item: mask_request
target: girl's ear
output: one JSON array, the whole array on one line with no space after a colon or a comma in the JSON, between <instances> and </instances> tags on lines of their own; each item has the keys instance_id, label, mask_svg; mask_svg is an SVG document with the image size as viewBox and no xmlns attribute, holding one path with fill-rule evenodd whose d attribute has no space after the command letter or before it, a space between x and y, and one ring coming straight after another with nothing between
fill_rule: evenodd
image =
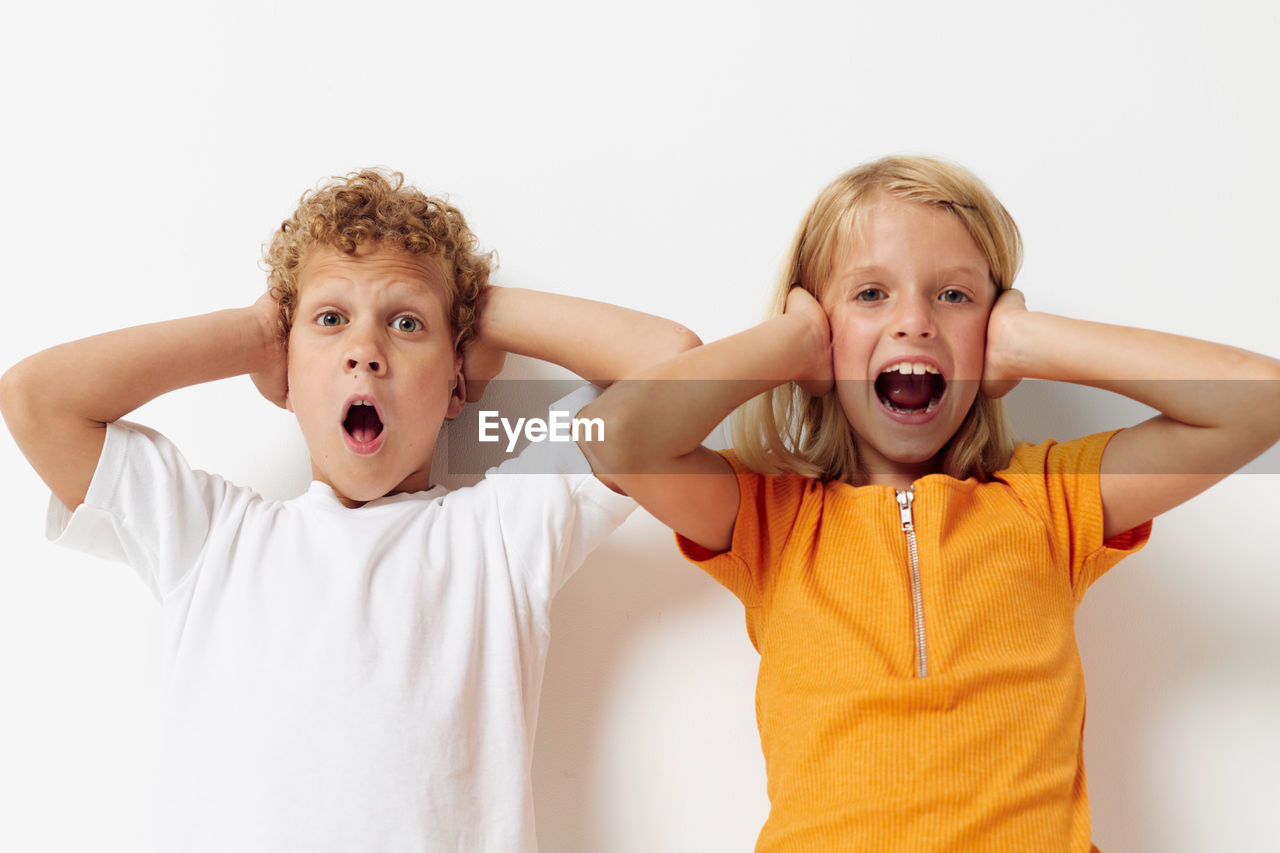
<instances>
[{"instance_id":1,"label":"girl's ear","mask_svg":"<svg viewBox=\"0 0 1280 853\"><path fill-rule=\"evenodd\" d=\"M445 416L448 421L457 417L462 411L466 402L466 381L462 369L463 357L459 354L455 359L455 371L450 386L450 398L448 408Z\"/></svg>"}]
</instances>

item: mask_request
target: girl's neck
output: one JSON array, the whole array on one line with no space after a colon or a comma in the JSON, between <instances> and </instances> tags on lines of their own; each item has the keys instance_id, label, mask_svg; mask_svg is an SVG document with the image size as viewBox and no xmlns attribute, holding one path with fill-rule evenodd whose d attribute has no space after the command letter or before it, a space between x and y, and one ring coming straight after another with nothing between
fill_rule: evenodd
<instances>
[{"instance_id":1,"label":"girl's neck","mask_svg":"<svg viewBox=\"0 0 1280 853\"><path fill-rule=\"evenodd\" d=\"M925 476L941 471L941 454L931 459L915 463L900 462L869 454L860 454L862 472L853 485L880 485L902 490L909 489L915 481Z\"/></svg>"},{"instance_id":2,"label":"girl's neck","mask_svg":"<svg viewBox=\"0 0 1280 853\"><path fill-rule=\"evenodd\" d=\"M920 477L902 474L874 474L868 476L862 481L861 485L879 485L888 486L900 490L906 490L911 488L913 484ZM932 472L922 472L921 476Z\"/></svg>"}]
</instances>

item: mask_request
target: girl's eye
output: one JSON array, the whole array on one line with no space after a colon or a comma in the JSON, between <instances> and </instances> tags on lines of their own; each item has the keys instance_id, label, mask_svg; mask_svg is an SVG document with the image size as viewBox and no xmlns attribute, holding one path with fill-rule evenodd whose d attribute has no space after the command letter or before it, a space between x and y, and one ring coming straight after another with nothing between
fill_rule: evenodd
<instances>
[{"instance_id":1,"label":"girl's eye","mask_svg":"<svg viewBox=\"0 0 1280 853\"><path fill-rule=\"evenodd\" d=\"M341 325L346 322L345 318L339 313L332 311L328 311L321 314L317 319L317 323L322 326L331 327L335 327Z\"/></svg>"},{"instance_id":2,"label":"girl's eye","mask_svg":"<svg viewBox=\"0 0 1280 853\"><path fill-rule=\"evenodd\" d=\"M879 288L869 287L858 292L855 296L855 301L872 302L882 300L885 296L884 291Z\"/></svg>"},{"instance_id":3,"label":"girl's eye","mask_svg":"<svg viewBox=\"0 0 1280 853\"><path fill-rule=\"evenodd\" d=\"M957 304L969 301L969 297L961 291L953 289L948 289L939 296L940 300L948 303Z\"/></svg>"},{"instance_id":4,"label":"girl's eye","mask_svg":"<svg viewBox=\"0 0 1280 853\"><path fill-rule=\"evenodd\" d=\"M411 333L423 330L423 324L416 318L408 316L404 316L398 318L393 321L393 325L396 330L405 333Z\"/></svg>"}]
</instances>

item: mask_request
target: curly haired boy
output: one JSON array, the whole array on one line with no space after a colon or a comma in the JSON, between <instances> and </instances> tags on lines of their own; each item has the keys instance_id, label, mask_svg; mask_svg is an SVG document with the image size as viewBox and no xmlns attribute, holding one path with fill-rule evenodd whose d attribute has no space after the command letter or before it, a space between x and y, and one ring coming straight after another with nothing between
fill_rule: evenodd
<instances>
[{"instance_id":1,"label":"curly haired boy","mask_svg":"<svg viewBox=\"0 0 1280 853\"><path fill-rule=\"evenodd\" d=\"M606 384L698 343L688 331L668 321L600 303L488 285L490 263L455 207L410 188L398 174L364 170L308 193L268 246L271 289L252 306L116 331L45 350L12 367L0 380L0 408L18 444L52 492L48 530L62 544L131 564L163 606L165 660L170 680L161 741L158 847L181 851L528 850L535 848L529 771L552 596L582 560L634 507L597 480L574 443L536 443L470 488L450 492L432 485L431 460L438 432L499 369L507 351L544 359ZM295 412L309 450L314 481L302 496L277 502L187 465L174 446L153 430L121 421L130 411L168 390L250 373L265 397Z\"/></svg>"}]
</instances>

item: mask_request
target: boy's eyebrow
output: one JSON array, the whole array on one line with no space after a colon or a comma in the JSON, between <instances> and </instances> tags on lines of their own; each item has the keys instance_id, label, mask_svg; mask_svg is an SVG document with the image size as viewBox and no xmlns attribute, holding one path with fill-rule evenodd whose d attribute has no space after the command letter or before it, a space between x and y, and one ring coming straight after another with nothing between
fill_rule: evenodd
<instances>
[{"instance_id":1,"label":"boy's eyebrow","mask_svg":"<svg viewBox=\"0 0 1280 853\"><path fill-rule=\"evenodd\" d=\"M440 297L445 285L431 280L426 282L415 280L408 276L388 275L380 282L396 290L412 294L433 294ZM338 271L332 273L315 276L306 282L306 286L298 288L300 293L313 292L318 289L325 291L335 289L344 292L353 285L354 278Z\"/></svg>"}]
</instances>

